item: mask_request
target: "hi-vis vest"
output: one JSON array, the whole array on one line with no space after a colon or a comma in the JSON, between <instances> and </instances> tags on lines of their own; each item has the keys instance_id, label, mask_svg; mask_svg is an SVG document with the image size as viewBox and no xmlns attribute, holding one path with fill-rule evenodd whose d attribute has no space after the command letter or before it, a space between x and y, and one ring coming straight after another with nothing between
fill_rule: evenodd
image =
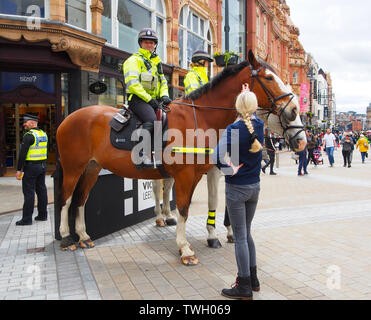
<instances>
[{"instance_id":1,"label":"hi-vis vest","mask_svg":"<svg viewBox=\"0 0 371 320\"><path fill-rule=\"evenodd\" d=\"M203 85L209 82L209 80L207 74L207 69L204 67L192 67L192 69L188 72L184 81L185 91L186 95L190 94L193 91L199 88Z\"/></svg>"},{"instance_id":2,"label":"hi-vis vest","mask_svg":"<svg viewBox=\"0 0 371 320\"><path fill-rule=\"evenodd\" d=\"M158 56L151 58L151 54L150 51L140 48L138 53L134 54L126 60L123 66L123 70L126 87L126 92L129 94L134 94L146 102L148 102L152 99L158 99L164 96L169 96L168 90L167 81L163 73L159 68L161 64L161 60Z\"/></svg>"},{"instance_id":3,"label":"hi-vis vest","mask_svg":"<svg viewBox=\"0 0 371 320\"><path fill-rule=\"evenodd\" d=\"M48 138L46 134L46 133L41 130L38 130L32 129L25 134L31 134L35 137L35 142L31 145L29 149L25 160L29 161L33 161L46 160L47 158L47 148Z\"/></svg>"}]
</instances>

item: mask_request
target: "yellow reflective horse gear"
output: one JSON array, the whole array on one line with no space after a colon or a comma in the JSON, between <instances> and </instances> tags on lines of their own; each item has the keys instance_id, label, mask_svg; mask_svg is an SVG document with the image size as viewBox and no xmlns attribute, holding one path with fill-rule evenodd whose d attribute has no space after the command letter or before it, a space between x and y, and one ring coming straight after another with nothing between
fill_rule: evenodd
<instances>
[{"instance_id":1,"label":"yellow reflective horse gear","mask_svg":"<svg viewBox=\"0 0 371 320\"><path fill-rule=\"evenodd\" d=\"M138 53L134 54L126 60L123 66L123 70L126 87L126 92L129 94L134 94L146 102L148 102L152 99L158 99L164 96L169 96L167 81L161 69L161 59L157 56L151 58L151 52L140 47Z\"/></svg>"},{"instance_id":2,"label":"yellow reflective horse gear","mask_svg":"<svg viewBox=\"0 0 371 320\"><path fill-rule=\"evenodd\" d=\"M46 160L47 158L47 148L48 138L45 132L41 130L38 130L32 129L25 134L31 134L35 137L35 142L31 145L26 156L25 160L29 161L33 161Z\"/></svg>"},{"instance_id":3,"label":"yellow reflective horse gear","mask_svg":"<svg viewBox=\"0 0 371 320\"><path fill-rule=\"evenodd\" d=\"M215 149L209 148L204 148L186 147L173 147L172 149L172 153L176 153L191 154L213 154L214 150Z\"/></svg>"},{"instance_id":4,"label":"yellow reflective horse gear","mask_svg":"<svg viewBox=\"0 0 371 320\"><path fill-rule=\"evenodd\" d=\"M195 66L191 68L191 69L187 74L184 81L186 95L190 94L193 91L199 88L205 84L209 82L207 71L206 67L201 67Z\"/></svg>"}]
</instances>

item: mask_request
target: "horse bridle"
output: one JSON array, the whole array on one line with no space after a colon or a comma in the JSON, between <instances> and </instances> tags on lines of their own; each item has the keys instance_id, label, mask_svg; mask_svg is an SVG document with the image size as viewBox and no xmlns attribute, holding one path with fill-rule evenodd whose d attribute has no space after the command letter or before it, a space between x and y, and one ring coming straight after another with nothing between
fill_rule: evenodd
<instances>
[{"instance_id":1,"label":"horse bridle","mask_svg":"<svg viewBox=\"0 0 371 320\"><path fill-rule=\"evenodd\" d=\"M271 109L259 108L260 110L264 110L267 115L267 120L271 113L278 117L280 124L283 129L283 136L285 136L286 132L291 129L301 129L291 138L287 137L289 142L297 137L301 132L305 131L304 126L294 125L288 126L283 124L281 117L285 118L286 122L291 122L287 118L285 114L286 109L294 98L294 94L290 92L291 93L286 93L279 96L276 98L264 84L258 76L259 72L264 68L263 66L256 70L250 64L251 76L251 84L250 89L252 92L255 78L261 86L271 104ZM284 107L280 108L277 104L278 101L283 99L287 97L291 97L290 98Z\"/></svg>"}]
</instances>

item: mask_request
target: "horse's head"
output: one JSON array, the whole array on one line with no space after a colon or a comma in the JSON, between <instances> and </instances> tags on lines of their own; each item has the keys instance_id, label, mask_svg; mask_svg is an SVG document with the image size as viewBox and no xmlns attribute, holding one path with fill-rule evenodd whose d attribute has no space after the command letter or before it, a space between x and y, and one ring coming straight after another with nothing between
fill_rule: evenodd
<instances>
[{"instance_id":1,"label":"horse's head","mask_svg":"<svg viewBox=\"0 0 371 320\"><path fill-rule=\"evenodd\" d=\"M304 129L299 116L299 105L296 96L285 86L283 82L273 71L268 64L262 62L258 62L251 50L249 50L248 60L250 64L250 72L251 82L250 89L256 94L260 108L257 113L259 117L263 119L266 124L275 132L281 135L287 140L294 151L302 151L306 145L306 137Z\"/></svg>"}]
</instances>

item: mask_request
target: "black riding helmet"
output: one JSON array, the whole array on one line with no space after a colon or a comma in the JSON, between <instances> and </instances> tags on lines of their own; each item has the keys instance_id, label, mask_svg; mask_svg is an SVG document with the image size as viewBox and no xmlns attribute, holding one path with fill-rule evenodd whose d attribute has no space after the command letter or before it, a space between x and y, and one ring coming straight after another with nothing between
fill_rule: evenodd
<instances>
[{"instance_id":1,"label":"black riding helmet","mask_svg":"<svg viewBox=\"0 0 371 320\"><path fill-rule=\"evenodd\" d=\"M196 50L192 55L191 61L194 63L198 62L202 60L206 60L210 62L214 61L213 60L210 55L206 52L202 50Z\"/></svg>"},{"instance_id":2,"label":"black riding helmet","mask_svg":"<svg viewBox=\"0 0 371 320\"><path fill-rule=\"evenodd\" d=\"M156 33L153 29L149 28L145 28L141 30L138 35L138 43L140 47L140 42L144 40L150 40L154 41L157 46L158 40L158 38Z\"/></svg>"}]
</instances>

